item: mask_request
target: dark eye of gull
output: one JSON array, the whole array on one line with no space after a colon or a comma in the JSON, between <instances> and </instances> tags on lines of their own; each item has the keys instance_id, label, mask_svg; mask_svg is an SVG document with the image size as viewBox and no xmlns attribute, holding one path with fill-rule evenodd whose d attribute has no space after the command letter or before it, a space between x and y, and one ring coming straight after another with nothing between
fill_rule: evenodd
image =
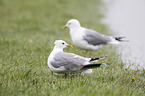
<instances>
[{"instance_id":1,"label":"dark eye of gull","mask_svg":"<svg viewBox=\"0 0 145 96\"><path fill-rule=\"evenodd\" d=\"M64 44L63 42L62 44Z\"/></svg>"},{"instance_id":2,"label":"dark eye of gull","mask_svg":"<svg viewBox=\"0 0 145 96\"><path fill-rule=\"evenodd\" d=\"M68 24L71 25L71 23Z\"/></svg>"}]
</instances>

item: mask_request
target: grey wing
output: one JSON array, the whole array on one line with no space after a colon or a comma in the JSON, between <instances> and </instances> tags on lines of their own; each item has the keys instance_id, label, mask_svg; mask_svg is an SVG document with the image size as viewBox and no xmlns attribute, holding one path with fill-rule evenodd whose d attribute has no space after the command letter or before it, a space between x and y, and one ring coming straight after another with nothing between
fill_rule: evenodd
<instances>
[{"instance_id":1,"label":"grey wing","mask_svg":"<svg viewBox=\"0 0 145 96\"><path fill-rule=\"evenodd\" d=\"M83 37L84 41L85 39L89 44L94 45L106 44L108 44L106 43L110 41L110 37L103 35L99 33L94 30L89 29L85 29L85 34L87 34Z\"/></svg>"},{"instance_id":2,"label":"grey wing","mask_svg":"<svg viewBox=\"0 0 145 96\"><path fill-rule=\"evenodd\" d=\"M51 62L52 66L56 68L58 68L62 66L64 66L66 70L69 70L80 66L84 64L85 62L86 61L82 58L75 58L76 55L72 53L68 53L60 52L56 54L53 59L55 60Z\"/></svg>"}]
</instances>

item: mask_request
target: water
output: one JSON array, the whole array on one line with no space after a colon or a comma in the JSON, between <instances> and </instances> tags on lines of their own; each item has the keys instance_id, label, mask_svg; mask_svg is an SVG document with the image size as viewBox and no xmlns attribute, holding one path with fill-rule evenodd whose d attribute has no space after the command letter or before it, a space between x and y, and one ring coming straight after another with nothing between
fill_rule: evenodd
<instances>
[{"instance_id":1,"label":"water","mask_svg":"<svg viewBox=\"0 0 145 96\"><path fill-rule=\"evenodd\" d=\"M126 67L129 67L133 69L140 68L138 69L145 68L145 0L104 0L105 3L107 7L107 9L104 14L105 14L106 17L101 21L106 24L107 24L109 28L111 28L115 34L115 32L119 33L120 36L126 36L126 38L131 42L126 43L122 43L120 49L118 49L122 56L121 55L123 62L127 63Z\"/></svg>"}]
</instances>

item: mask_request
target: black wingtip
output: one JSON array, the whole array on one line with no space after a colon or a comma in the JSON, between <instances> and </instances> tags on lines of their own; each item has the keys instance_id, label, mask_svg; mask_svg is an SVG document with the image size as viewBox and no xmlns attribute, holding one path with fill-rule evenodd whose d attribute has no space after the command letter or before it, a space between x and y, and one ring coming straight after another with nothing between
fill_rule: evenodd
<instances>
[{"instance_id":1,"label":"black wingtip","mask_svg":"<svg viewBox=\"0 0 145 96\"><path fill-rule=\"evenodd\" d=\"M122 42L129 42L129 40L124 40L122 39L127 37L123 36L121 37L115 37L114 36L115 40Z\"/></svg>"},{"instance_id":2,"label":"black wingtip","mask_svg":"<svg viewBox=\"0 0 145 96\"><path fill-rule=\"evenodd\" d=\"M90 62L91 61L102 59L107 58L107 56L103 56L101 57L91 58Z\"/></svg>"},{"instance_id":3,"label":"black wingtip","mask_svg":"<svg viewBox=\"0 0 145 96\"><path fill-rule=\"evenodd\" d=\"M83 66L81 70L85 70L83 69L87 70L85 69L90 69L102 67L107 65L111 65L110 64L102 63L98 64L90 64Z\"/></svg>"}]
</instances>

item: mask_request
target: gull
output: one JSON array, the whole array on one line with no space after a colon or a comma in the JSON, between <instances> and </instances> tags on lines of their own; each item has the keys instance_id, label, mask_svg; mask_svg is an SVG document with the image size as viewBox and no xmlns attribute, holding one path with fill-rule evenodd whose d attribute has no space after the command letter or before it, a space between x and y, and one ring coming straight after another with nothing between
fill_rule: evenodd
<instances>
[{"instance_id":1,"label":"gull","mask_svg":"<svg viewBox=\"0 0 145 96\"><path fill-rule=\"evenodd\" d=\"M60 74L68 74L83 73L81 72L86 73L91 73L93 68L96 68L101 67L106 65L110 65L105 63L97 64L94 62L98 62L99 59L103 59L107 57L106 56L94 58L87 58L77 55L73 53L71 53L63 52L63 48L68 47L73 47L65 42L66 41L60 40L56 40L54 43L55 45L53 49L48 58L48 62L47 62L49 67L53 73L54 72Z\"/></svg>"},{"instance_id":2,"label":"gull","mask_svg":"<svg viewBox=\"0 0 145 96\"><path fill-rule=\"evenodd\" d=\"M81 26L80 22L76 19L72 19L68 21L66 25L61 28L64 29L68 27L70 30L70 34L72 41L74 44L76 46L82 49L87 50L97 50L101 48L102 47L104 46L102 45L111 44L119 44L121 40L122 41L126 41L121 39L125 37L115 37L107 36L97 32L95 30L84 28L86 27L81 27Z\"/></svg>"}]
</instances>

